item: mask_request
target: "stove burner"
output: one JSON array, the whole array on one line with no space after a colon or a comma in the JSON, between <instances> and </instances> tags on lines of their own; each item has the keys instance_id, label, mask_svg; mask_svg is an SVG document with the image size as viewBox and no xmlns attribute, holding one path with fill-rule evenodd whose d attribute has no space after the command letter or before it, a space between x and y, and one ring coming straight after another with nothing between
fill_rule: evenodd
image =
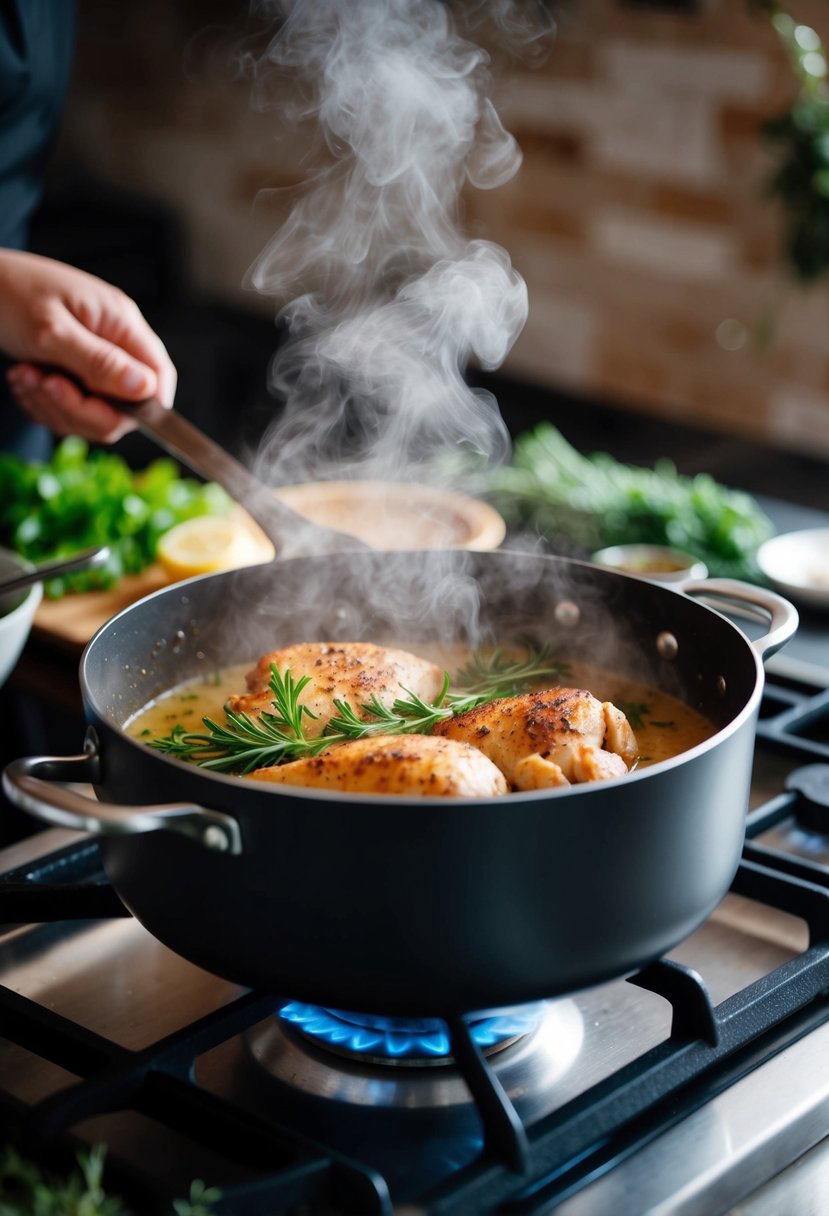
<instances>
[{"instance_id":1,"label":"stove burner","mask_svg":"<svg viewBox=\"0 0 829 1216\"><path fill-rule=\"evenodd\" d=\"M799 825L808 830L825 835L829 834L829 764L814 764L798 768L787 777L785 784L787 790L794 791L800 796L794 807L794 814Z\"/></svg>"},{"instance_id":2,"label":"stove burner","mask_svg":"<svg viewBox=\"0 0 829 1216\"><path fill-rule=\"evenodd\" d=\"M382 1111L433 1112L470 1112L474 1124L475 1104L466 1081L450 1055L435 1057L430 1061L417 1056L400 1059L333 1049L321 1039L313 1038L283 1015L284 1010L250 1028L241 1037L244 1064L237 1076L238 1085L263 1099L270 1111L275 1102L308 1103L312 1119L318 1121L322 1106L341 1112L343 1102L351 1106L350 1124L357 1109L374 1111L370 1117L379 1119L382 1138L390 1134ZM491 1021L489 1032L499 1044L487 1061L507 1093L521 1104L522 1118L539 1118L560 1102L560 1084L580 1054L584 1036L584 1022L575 1001L565 998L502 1011L497 1017L478 1019L481 1034ZM512 1031L523 1023L523 1032L503 1040L497 1027L507 1028L507 1017ZM329 1016L329 1011L293 1003L298 1008ZM420 1019L405 1019L409 1026ZM398 1021L371 1017L373 1021ZM352 1021L351 1032L360 1030Z\"/></svg>"},{"instance_id":3,"label":"stove burner","mask_svg":"<svg viewBox=\"0 0 829 1216\"><path fill-rule=\"evenodd\" d=\"M290 1002L279 1010L278 1016L313 1042L339 1055L383 1064L416 1066L452 1064L450 1037L446 1024L438 1018L387 1017L338 1011L298 1002ZM488 1056L498 1052L535 1029L543 1016L543 1005L530 1005L481 1018L469 1024L473 1040Z\"/></svg>"}]
</instances>

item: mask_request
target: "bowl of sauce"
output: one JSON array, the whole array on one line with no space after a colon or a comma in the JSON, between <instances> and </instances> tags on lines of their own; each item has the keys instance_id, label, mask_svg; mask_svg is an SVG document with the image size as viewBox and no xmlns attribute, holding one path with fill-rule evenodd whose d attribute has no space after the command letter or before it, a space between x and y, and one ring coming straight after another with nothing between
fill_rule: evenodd
<instances>
[{"instance_id":1,"label":"bowl of sauce","mask_svg":"<svg viewBox=\"0 0 829 1216\"><path fill-rule=\"evenodd\" d=\"M707 565L691 554L668 546L653 544L638 543L612 546L593 553L590 558L595 564L663 584L680 586L686 582L705 578L708 573Z\"/></svg>"}]
</instances>

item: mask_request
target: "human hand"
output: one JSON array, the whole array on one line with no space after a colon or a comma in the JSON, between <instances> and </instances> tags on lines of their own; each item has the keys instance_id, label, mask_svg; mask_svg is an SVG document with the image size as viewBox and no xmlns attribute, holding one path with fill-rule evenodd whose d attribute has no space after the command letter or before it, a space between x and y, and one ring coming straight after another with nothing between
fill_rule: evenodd
<instances>
[{"instance_id":1,"label":"human hand","mask_svg":"<svg viewBox=\"0 0 829 1216\"><path fill-rule=\"evenodd\" d=\"M6 375L15 400L30 418L60 435L75 434L96 442L113 443L136 426L131 419L101 398L107 396L138 402L152 395L171 406L175 393L177 373L161 341L146 322L136 304L118 288L80 270L38 255L0 249L0 349L16 361Z\"/></svg>"}]
</instances>

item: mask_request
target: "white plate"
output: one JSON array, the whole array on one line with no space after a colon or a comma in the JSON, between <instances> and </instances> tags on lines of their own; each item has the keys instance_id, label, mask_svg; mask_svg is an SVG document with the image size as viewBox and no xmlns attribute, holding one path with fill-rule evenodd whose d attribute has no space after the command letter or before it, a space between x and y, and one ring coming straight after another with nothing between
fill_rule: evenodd
<instances>
[{"instance_id":1,"label":"white plate","mask_svg":"<svg viewBox=\"0 0 829 1216\"><path fill-rule=\"evenodd\" d=\"M829 528L824 527L781 534L764 543L758 550L757 561L761 570L772 583L782 592L804 604L829 608Z\"/></svg>"}]
</instances>

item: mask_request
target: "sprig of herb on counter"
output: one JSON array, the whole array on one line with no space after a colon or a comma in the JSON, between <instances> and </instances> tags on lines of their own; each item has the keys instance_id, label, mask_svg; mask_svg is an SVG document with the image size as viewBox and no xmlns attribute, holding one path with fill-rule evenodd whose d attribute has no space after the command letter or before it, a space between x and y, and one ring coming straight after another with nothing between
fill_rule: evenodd
<instances>
[{"instance_id":1,"label":"sprig of herb on counter","mask_svg":"<svg viewBox=\"0 0 829 1216\"><path fill-rule=\"evenodd\" d=\"M750 578L758 575L754 559L759 544L773 534L773 526L748 494L722 486L704 472L692 477L680 475L671 461L660 460L653 469L623 464L604 452L583 456L547 421L515 439L512 464L484 474L479 489L488 493L513 526L531 527L547 539L566 538L588 552L619 543L659 543L687 551L704 561L713 575Z\"/></svg>"},{"instance_id":2,"label":"sprig of herb on counter","mask_svg":"<svg viewBox=\"0 0 829 1216\"><path fill-rule=\"evenodd\" d=\"M29 462L8 454L0 454L0 541L35 562L68 556L86 547L108 544L111 558L101 567L51 580L45 586L46 595L56 599L67 592L113 587L124 574L138 573L153 562L158 538L174 525L198 515L226 513L232 503L220 486L180 477L178 466L166 457L154 461L141 471L133 471L121 456L108 450L91 450L85 440L72 436L60 441L47 463Z\"/></svg>"},{"instance_id":3,"label":"sprig of herb on counter","mask_svg":"<svg viewBox=\"0 0 829 1216\"><path fill-rule=\"evenodd\" d=\"M443 686L432 703L401 686L404 695L387 707L375 695L356 709L343 699L333 701L337 712L326 724L323 734L308 738L303 719L316 717L298 699L310 680L306 675L295 681L289 669L283 673L272 663L269 684L274 712L264 711L256 717L225 708L226 721L223 725L208 717L203 718L204 731L194 732L178 723L169 735L150 739L150 746L169 755L215 771L248 774L256 769L316 755L334 744L378 735L428 733L436 723L506 695L515 695L541 680L565 674L567 667L553 658L548 648L529 648L525 657L511 661L500 649L485 658L477 654L459 674L462 691L450 694L450 674L444 673Z\"/></svg>"},{"instance_id":4,"label":"sprig of herb on counter","mask_svg":"<svg viewBox=\"0 0 829 1216\"><path fill-rule=\"evenodd\" d=\"M106 1151L104 1146L99 1145L77 1155L78 1171L66 1177L48 1174L38 1165L20 1155L14 1147L6 1145L0 1153L0 1216L134 1216L119 1197L106 1194L103 1185L103 1174ZM170 1216L210 1216L222 1194L218 1189L206 1186L201 1180L193 1180L188 1198L173 1200Z\"/></svg>"}]
</instances>

